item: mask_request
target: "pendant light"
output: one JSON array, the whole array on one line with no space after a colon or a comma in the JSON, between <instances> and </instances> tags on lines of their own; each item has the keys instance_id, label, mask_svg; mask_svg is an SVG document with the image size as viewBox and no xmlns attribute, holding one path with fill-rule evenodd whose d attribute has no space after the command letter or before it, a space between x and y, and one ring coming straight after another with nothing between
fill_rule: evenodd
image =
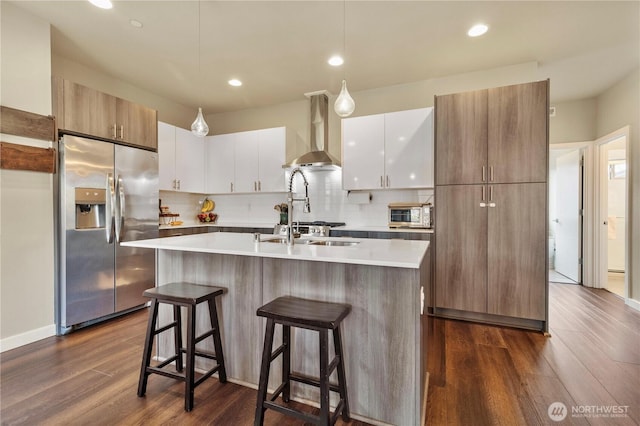
<instances>
[{"instance_id":1,"label":"pendant light","mask_svg":"<svg viewBox=\"0 0 640 426\"><path fill-rule=\"evenodd\" d=\"M203 116L201 107L199 107L197 116L195 120L191 126L191 130L194 135L198 137L203 137L207 135L209 131L209 128ZM200 23L201 19L200 14L201 14L200 9L200 0L198 2L198 69L198 79L201 80L201 44Z\"/></svg>"},{"instance_id":2,"label":"pendant light","mask_svg":"<svg viewBox=\"0 0 640 426\"><path fill-rule=\"evenodd\" d=\"M334 109L337 114L338 115L343 118L350 116L355 110L355 103L353 99L350 95L347 89L346 80L343 78L342 83L341 90L334 104ZM343 0L343 54L346 59L346 0ZM346 73L343 68L343 77Z\"/></svg>"}]
</instances>

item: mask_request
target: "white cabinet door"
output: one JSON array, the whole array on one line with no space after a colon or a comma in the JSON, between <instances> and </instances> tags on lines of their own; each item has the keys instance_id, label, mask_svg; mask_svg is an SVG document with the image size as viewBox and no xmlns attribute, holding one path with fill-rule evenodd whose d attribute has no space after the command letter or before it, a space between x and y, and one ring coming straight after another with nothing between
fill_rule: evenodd
<instances>
[{"instance_id":1,"label":"white cabinet door","mask_svg":"<svg viewBox=\"0 0 640 426\"><path fill-rule=\"evenodd\" d=\"M175 130L175 126L162 122L158 122L158 146L159 168L159 190L175 190Z\"/></svg>"},{"instance_id":2,"label":"white cabinet door","mask_svg":"<svg viewBox=\"0 0 640 426\"><path fill-rule=\"evenodd\" d=\"M433 108L419 109L395 112L385 114L384 134L385 142L385 184L387 188L416 188L433 187Z\"/></svg>"},{"instance_id":3,"label":"white cabinet door","mask_svg":"<svg viewBox=\"0 0 640 426\"><path fill-rule=\"evenodd\" d=\"M235 148L236 134L224 134L208 137L206 145L207 158L206 162L207 168L207 179L206 192L213 194L221 194L233 192L235 168Z\"/></svg>"},{"instance_id":4,"label":"white cabinet door","mask_svg":"<svg viewBox=\"0 0 640 426\"><path fill-rule=\"evenodd\" d=\"M191 131L180 128L176 128L176 178L178 182L178 190L186 192L205 193L205 165L204 138L200 138L194 135Z\"/></svg>"},{"instance_id":5,"label":"white cabinet door","mask_svg":"<svg viewBox=\"0 0 640 426\"><path fill-rule=\"evenodd\" d=\"M385 149L384 144L385 128L384 114L351 118L342 120L342 177L344 190L379 189L384 187L384 165Z\"/></svg>"},{"instance_id":6,"label":"white cabinet door","mask_svg":"<svg viewBox=\"0 0 640 426\"><path fill-rule=\"evenodd\" d=\"M258 135L259 169L258 190L261 192L280 192L285 191L285 173L283 168L286 158L285 154L286 144L286 127L280 127L276 128L259 130Z\"/></svg>"},{"instance_id":7,"label":"white cabinet door","mask_svg":"<svg viewBox=\"0 0 640 426\"><path fill-rule=\"evenodd\" d=\"M258 142L258 131L236 132L235 149L235 182L233 192L240 193L256 192L258 183L259 175Z\"/></svg>"}]
</instances>

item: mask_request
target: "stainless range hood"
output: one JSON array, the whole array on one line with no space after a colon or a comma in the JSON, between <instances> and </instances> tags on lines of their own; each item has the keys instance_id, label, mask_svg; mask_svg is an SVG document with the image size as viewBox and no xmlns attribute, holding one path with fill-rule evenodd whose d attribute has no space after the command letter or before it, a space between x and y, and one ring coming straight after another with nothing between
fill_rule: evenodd
<instances>
[{"instance_id":1,"label":"stainless range hood","mask_svg":"<svg viewBox=\"0 0 640 426\"><path fill-rule=\"evenodd\" d=\"M340 161L328 153L328 141L329 137L328 130L328 98L325 91L304 94L310 98L310 150L301 156L284 165L283 168L305 167L330 170L340 167Z\"/></svg>"}]
</instances>

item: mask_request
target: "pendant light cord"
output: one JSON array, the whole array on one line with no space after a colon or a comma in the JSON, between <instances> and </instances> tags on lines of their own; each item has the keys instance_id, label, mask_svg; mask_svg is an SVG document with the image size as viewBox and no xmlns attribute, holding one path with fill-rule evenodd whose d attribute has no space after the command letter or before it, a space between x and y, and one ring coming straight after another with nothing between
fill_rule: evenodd
<instances>
[{"instance_id":1,"label":"pendant light cord","mask_svg":"<svg viewBox=\"0 0 640 426\"><path fill-rule=\"evenodd\" d=\"M346 0L343 0L343 51L344 61L346 62L346 31ZM344 68L343 66L343 79L346 80L346 63Z\"/></svg>"},{"instance_id":2,"label":"pendant light cord","mask_svg":"<svg viewBox=\"0 0 640 426\"><path fill-rule=\"evenodd\" d=\"M202 1L198 0L198 27L197 25L198 33L198 79L200 82L200 86L202 86L201 67L201 2Z\"/></svg>"}]
</instances>

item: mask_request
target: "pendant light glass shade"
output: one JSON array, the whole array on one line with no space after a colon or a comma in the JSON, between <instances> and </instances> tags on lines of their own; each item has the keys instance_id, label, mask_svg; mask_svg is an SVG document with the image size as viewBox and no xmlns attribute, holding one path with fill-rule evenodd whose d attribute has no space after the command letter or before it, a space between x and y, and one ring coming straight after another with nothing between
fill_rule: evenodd
<instances>
[{"instance_id":1,"label":"pendant light glass shade","mask_svg":"<svg viewBox=\"0 0 640 426\"><path fill-rule=\"evenodd\" d=\"M209 131L209 127L204 119L201 108L198 108L198 113L196 119L191 126L191 130L194 135L198 137L203 137L207 135Z\"/></svg>"},{"instance_id":2,"label":"pendant light glass shade","mask_svg":"<svg viewBox=\"0 0 640 426\"><path fill-rule=\"evenodd\" d=\"M350 95L347 89L346 84L346 80L342 80L342 87L339 95L335 102L334 107L335 112L341 117L348 117L354 112L355 108L355 103L353 99Z\"/></svg>"}]
</instances>

